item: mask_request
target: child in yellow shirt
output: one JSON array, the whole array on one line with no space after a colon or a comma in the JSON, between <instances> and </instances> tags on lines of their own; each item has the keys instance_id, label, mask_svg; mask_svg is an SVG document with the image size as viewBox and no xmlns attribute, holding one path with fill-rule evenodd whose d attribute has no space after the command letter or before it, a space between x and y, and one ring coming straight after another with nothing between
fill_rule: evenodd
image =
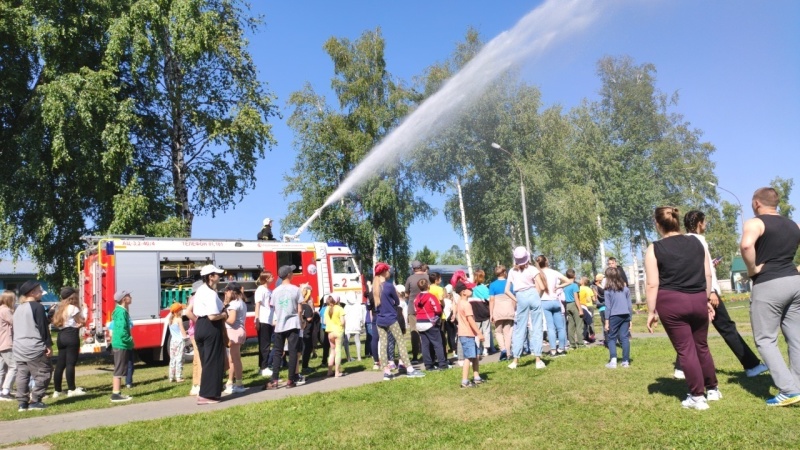
<instances>
[{"instance_id":1,"label":"child in yellow shirt","mask_svg":"<svg viewBox=\"0 0 800 450\"><path fill-rule=\"evenodd\" d=\"M583 336L585 343L595 343L595 334L593 328L594 299L595 295L590 286L589 278L582 276L580 282L579 294L579 299L583 313L583 319L584 323Z\"/></svg>"}]
</instances>

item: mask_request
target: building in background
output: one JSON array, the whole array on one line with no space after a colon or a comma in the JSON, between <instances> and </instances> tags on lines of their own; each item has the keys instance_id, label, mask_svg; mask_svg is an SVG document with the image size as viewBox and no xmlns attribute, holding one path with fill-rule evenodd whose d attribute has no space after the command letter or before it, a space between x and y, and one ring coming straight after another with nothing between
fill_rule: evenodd
<instances>
[{"instance_id":1,"label":"building in background","mask_svg":"<svg viewBox=\"0 0 800 450\"><path fill-rule=\"evenodd\" d=\"M0 260L0 290L11 290L16 293L19 286L27 280L36 280L38 276L38 268L32 261L26 260L18 260L15 262L9 259ZM45 293L42 298L42 303L47 311L52 306L58 303L58 295L49 288L47 282L39 280Z\"/></svg>"}]
</instances>

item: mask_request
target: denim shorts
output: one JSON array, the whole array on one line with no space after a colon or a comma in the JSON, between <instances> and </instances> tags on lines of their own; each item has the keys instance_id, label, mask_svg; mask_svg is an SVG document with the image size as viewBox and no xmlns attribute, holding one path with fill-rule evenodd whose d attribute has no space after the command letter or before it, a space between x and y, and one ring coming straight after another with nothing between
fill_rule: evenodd
<instances>
[{"instance_id":1,"label":"denim shorts","mask_svg":"<svg viewBox=\"0 0 800 450\"><path fill-rule=\"evenodd\" d=\"M471 359L477 357L477 345L474 337L467 337L459 336L459 341L462 347L463 355L462 355L464 359Z\"/></svg>"}]
</instances>

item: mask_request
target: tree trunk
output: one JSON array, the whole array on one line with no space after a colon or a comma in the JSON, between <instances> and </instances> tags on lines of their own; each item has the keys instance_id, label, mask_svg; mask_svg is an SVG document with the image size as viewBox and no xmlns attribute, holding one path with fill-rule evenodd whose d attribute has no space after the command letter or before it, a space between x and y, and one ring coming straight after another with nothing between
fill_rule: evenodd
<instances>
[{"instance_id":1,"label":"tree trunk","mask_svg":"<svg viewBox=\"0 0 800 450\"><path fill-rule=\"evenodd\" d=\"M183 223L186 237L191 237L193 220L193 214L190 207L187 182L188 172L185 157L185 147L187 139L183 121L183 107L181 93L183 83L180 65L172 51L168 30L162 30L163 46L165 50L164 61L165 87L170 104L171 123L169 140L174 197L175 201L175 214Z\"/></svg>"},{"instance_id":2,"label":"tree trunk","mask_svg":"<svg viewBox=\"0 0 800 450\"><path fill-rule=\"evenodd\" d=\"M372 243L373 248L372 257L372 264L373 268L377 263L379 260L378 259L378 234L377 230L373 229Z\"/></svg>"},{"instance_id":3,"label":"tree trunk","mask_svg":"<svg viewBox=\"0 0 800 450\"><path fill-rule=\"evenodd\" d=\"M456 178L456 184L459 201L459 205L461 217L462 230L465 246L465 254L470 280L474 279L473 276L473 268L471 258L469 239L466 222L465 215L465 207L464 207L462 191L460 181Z\"/></svg>"},{"instance_id":4,"label":"tree trunk","mask_svg":"<svg viewBox=\"0 0 800 450\"><path fill-rule=\"evenodd\" d=\"M632 241L631 250L633 261L633 274L635 290L636 301L637 305L642 303L642 298L640 286L638 273L639 269L638 262L638 250L636 245Z\"/></svg>"},{"instance_id":5,"label":"tree trunk","mask_svg":"<svg viewBox=\"0 0 800 450\"><path fill-rule=\"evenodd\" d=\"M601 269L604 271L607 265L605 251L602 229L602 224L600 215L598 213L597 217L597 221L600 239L599 240L600 261Z\"/></svg>"}]
</instances>

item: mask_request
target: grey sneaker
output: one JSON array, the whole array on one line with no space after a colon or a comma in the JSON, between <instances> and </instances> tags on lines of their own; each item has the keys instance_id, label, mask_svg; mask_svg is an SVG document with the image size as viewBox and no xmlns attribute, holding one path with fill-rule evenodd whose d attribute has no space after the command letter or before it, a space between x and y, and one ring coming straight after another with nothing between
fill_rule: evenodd
<instances>
[{"instance_id":1,"label":"grey sneaker","mask_svg":"<svg viewBox=\"0 0 800 450\"><path fill-rule=\"evenodd\" d=\"M418 370L414 370L414 371L406 374L407 378L422 378L426 376L426 374L422 371Z\"/></svg>"},{"instance_id":2,"label":"grey sneaker","mask_svg":"<svg viewBox=\"0 0 800 450\"><path fill-rule=\"evenodd\" d=\"M0 394L0 401L12 401L15 399L9 394Z\"/></svg>"},{"instance_id":3,"label":"grey sneaker","mask_svg":"<svg viewBox=\"0 0 800 450\"><path fill-rule=\"evenodd\" d=\"M611 361L606 364L605 367L609 369L615 369L617 368L617 364L615 361Z\"/></svg>"},{"instance_id":4,"label":"grey sneaker","mask_svg":"<svg viewBox=\"0 0 800 450\"><path fill-rule=\"evenodd\" d=\"M40 401L38 402L29 403L28 408L32 410L42 410L46 409L46 405Z\"/></svg>"},{"instance_id":5,"label":"grey sneaker","mask_svg":"<svg viewBox=\"0 0 800 450\"><path fill-rule=\"evenodd\" d=\"M132 400L132 397L130 396L125 395L121 394L112 394L111 397L111 402L124 402Z\"/></svg>"}]
</instances>

